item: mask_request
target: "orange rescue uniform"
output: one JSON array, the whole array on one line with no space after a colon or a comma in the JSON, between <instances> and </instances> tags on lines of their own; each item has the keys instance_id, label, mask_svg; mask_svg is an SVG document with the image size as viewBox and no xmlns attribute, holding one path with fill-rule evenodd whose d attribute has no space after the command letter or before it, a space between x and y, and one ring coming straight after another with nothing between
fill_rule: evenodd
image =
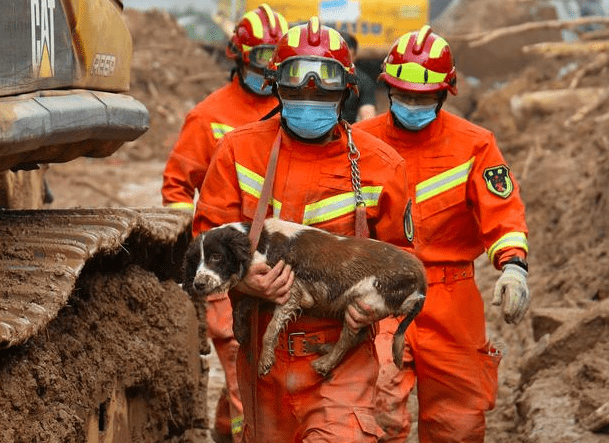
<instances>
[{"instance_id":1,"label":"orange rescue uniform","mask_svg":"<svg viewBox=\"0 0 609 443\"><path fill-rule=\"evenodd\" d=\"M188 113L181 131L179 138L170 154L164 171L162 191L163 205L177 208L194 209L193 201L195 194L200 188L219 139L236 127L259 120L279 104L274 97L260 96L247 91L241 86L237 74L232 82L211 94ZM232 311L227 294L223 294L207 298L206 320L209 335L225 372L229 398L229 408L221 408L226 403L220 400L216 416L216 429L224 433L232 433L236 443L240 441L242 414L242 406L237 386L236 359L238 344L233 335L232 328Z\"/></svg>"},{"instance_id":2,"label":"orange rescue uniform","mask_svg":"<svg viewBox=\"0 0 609 443\"><path fill-rule=\"evenodd\" d=\"M437 119L421 131L413 132L396 127L389 112L356 124L356 128L362 129L380 138L396 149L406 161L409 187L417 190L413 209L415 253L426 265L429 287L424 308L407 330L407 351L404 356L406 370L398 371L392 362L390 340L397 326L396 319L383 319L376 343L381 365L378 387L377 406L379 410L377 421L389 434L382 442L404 442L410 428L410 416L406 409L407 398L414 386L416 376L419 405L419 442L484 442L485 412L494 407L497 391L497 377L500 355L490 345L486 336L483 300L474 280L473 260L486 251L491 262L498 270L511 256L525 258L528 248L524 206L519 194L519 188L502 155L491 132L441 109Z\"/></svg>"},{"instance_id":3,"label":"orange rescue uniform","mask_svg":"<svg viewBox=\"0 0 609 443\"><path fill-rule=\"evenodd\" d=\"M272 96L260 96L247 91L241 86L237 75L235 75L232 82L211 94L188 113L181 131L179 138L169 156L163 176L162 196L164 205L173 207L190 204L193 209L194 193L200 189L218 140L235 128L253 122L258 121L278 105L277 99Z\"/></svg>"},{"instance_id":4,"label":"orange rescue uniform","mask_svg":"<svg viewBox=\"0 0 609 443\"><path fill-rule=\"evenodd\" d=\"M378 362L372 338L349 352L329 378L321 378L309 364L320 355L307 351L301 340L305 334L312 334L318 340L336 341L342 327L342 320L315 318L305 314L293 321L281 335L275 354L277 359L269 374L260 378L256 374L257 358L248 360L249 346L240 346L238 361L238 378L245 410L244 437L246 442L252 441L255 414L257 443L330 441L334 443L376 442L382 433L374 419L374 394L378 370ZM355 202L351 179L351 165L348 158L347 137L343 127L334 128L334 139L326 144L308 144L292 139L283 132L271 202L267 215L307 225L312 225L341 235L355 235ZM272 145L280 128L279 115L269 120L237 129L222 139L204 182L193 222L194 235L220 224L253 219L262 187ZM411 246L404 233L404 218L408 195L404 161L394 150L381 141L362 131L353 130L353 139L360 152L359 166L363 198L366 202L366 215L372 237L404 247ZM270 318L270 312L261 305L257 329L259 342Z\"/></svg>"}]
</instances>

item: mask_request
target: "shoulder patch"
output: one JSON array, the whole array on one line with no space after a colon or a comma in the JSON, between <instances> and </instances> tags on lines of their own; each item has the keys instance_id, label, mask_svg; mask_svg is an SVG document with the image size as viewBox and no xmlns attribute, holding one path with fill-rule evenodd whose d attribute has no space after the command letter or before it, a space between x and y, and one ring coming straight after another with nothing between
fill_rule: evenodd
<instances>
[{"instance_id":1,"label":"shoulder patch","mask_svg":"<svg viewBox=\"0 0 609 443\"><path fill-rule=\"evenodd\" d=\"M412 215L412 200L409 198L406 208L403 221L404 229L404 234L408 241L412 243L414 238L414 225Z\"/></svg>"},{"instance_id":2,"label":"shoulder patch","mask_svg":"<svg viewBox=\"0 0 609 443\"><path fill-rule=\"evenodd\" d=\"M502 198L506 198L510 196L513 190L513 183L509 174L509 167L503 164L502 165L491 167L484 170L483 175L487 187L490 192Z\"/></svg>"}]
</instances>

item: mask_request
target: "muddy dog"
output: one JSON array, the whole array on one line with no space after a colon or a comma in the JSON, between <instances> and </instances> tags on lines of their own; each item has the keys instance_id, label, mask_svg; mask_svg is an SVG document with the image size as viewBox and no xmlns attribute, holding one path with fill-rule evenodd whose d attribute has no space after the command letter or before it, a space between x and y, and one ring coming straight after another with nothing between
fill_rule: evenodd
<instances>
[{"instance_id":1,"label":"muddy dog","mask_svg":"<svg viewBox=\"0 0 609 443\"><path fill-rule=\"evenodd\" d=\"M312 315L343 319L348 305L358 300L372 307L378 319L389 315L404 316L394 336L392 349L394 362L400 368L402 364L405 330L422 308L427 288L424 267L415 256L387 243L374 240L340 236L315 228L276 219L266 219L256 252L252 253L249 237L250 222L225 224L198 235L190 244L184 260L184 289L193 297L225 292L234 287L246 274L251 263L266 262L272 267L281 260L291 265L295 275L289 299L284 305L275 305L273 316L264 334L258 368L259 375L267 375L275 361L274 351L279 335L288 322L304 310L310 310ZM361 341L367 333L365 328L355 335L345 324L336 344L327 346L321 351L324 355L312 362L314 369L321 375L328 375L349 349ZM248 314L252 305L250 297L243 297L234 306L234 332L238 341L244 344L249 332Z\"/></svg>"}]
</instances>

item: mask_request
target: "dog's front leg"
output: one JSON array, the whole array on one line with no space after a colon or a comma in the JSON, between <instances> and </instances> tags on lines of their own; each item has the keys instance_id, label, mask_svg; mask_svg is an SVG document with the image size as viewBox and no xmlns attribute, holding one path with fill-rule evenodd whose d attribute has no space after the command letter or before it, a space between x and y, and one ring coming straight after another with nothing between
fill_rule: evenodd
<instances>
[{"instance_id":1,"label":"dog's front leg","mask_svg":"<svg viewBox=\"0 0 609 443\"><path fill-rule=\"evenodd\" d=\"M291 295L288 301L283 305L277 305L274 310L273 316L266 329L263 337L261 353L258 366L258 372L261 377L269 372L275 361L275 351L278 341L279 335L286 325L288 321L295 318L300 309L299 301L292 291Z\"/></svg>"}]
</instances>

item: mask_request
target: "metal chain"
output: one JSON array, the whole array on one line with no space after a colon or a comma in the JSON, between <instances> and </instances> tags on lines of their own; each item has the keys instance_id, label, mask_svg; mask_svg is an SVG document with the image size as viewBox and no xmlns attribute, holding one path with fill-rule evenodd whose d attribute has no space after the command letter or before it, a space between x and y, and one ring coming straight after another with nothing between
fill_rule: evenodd
<instances>
[{"instance_id":1,"label":"metal chain","mask_svg":"<svg viewBox=\"0 0 609 443\"><path fill-rule=\"evenodd\" d=\"M349 149L348 158L351 164L351 178L353 190L354 190L356 207L363 206L365 207L365 202L362 196L360 172L358 166L358 162L360 158L360 153L353 141L352 134L352 130L350 126L347 122L343 121L344 126L347 134L348 141L347 145Z\"/></svg>"}]
</instances>

